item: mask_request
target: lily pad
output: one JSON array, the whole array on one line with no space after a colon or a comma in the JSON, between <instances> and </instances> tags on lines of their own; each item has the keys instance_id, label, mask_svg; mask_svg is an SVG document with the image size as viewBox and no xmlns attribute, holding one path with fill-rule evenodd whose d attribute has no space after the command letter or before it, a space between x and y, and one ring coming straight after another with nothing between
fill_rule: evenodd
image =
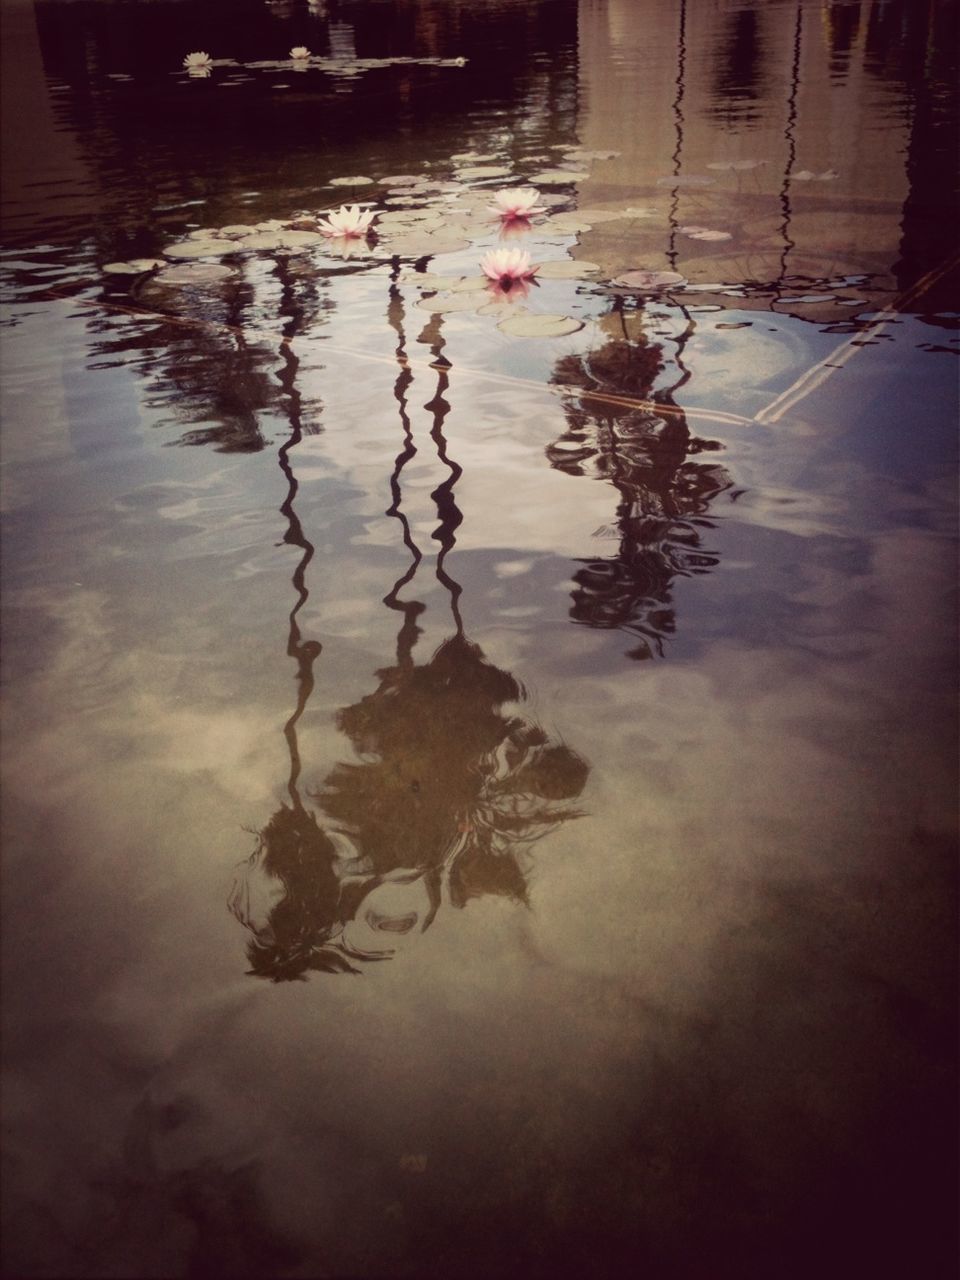
<instances>
[{"instance_id":1,"label":"lily pad","mask_svg":"<svg viewBox=\"0 0 960 1280\"><path fill-rule=\"evenodd\" d=\"M469 247L469 242L461 239L445 239L436 235L412 233L410 235L398 236L388 241L384 246L389 253L404 257L419 257L429 255L433 256L461 251Z\"/></svg>"},{"instance_id":2,"label":"lily pad","mask_svg":"<svg viewBox=\"0 0 960 1280\"><path fill-rule=\"evenodd\" d=\"M365 185L372 185L374 180L366 176L346 176L329 180L328 186L348 186L353 187Z\"/></svg>"},{"instance_id":3,"label":"lily pad","mask_svg":"<svg viewBox=\"0 0 960 1280\"><path fill-rule=\"evenodd\" d=\"M318 247L325 242L325 237L318 233L281 230L256 232L237 241L236 244L245 249L266 250L284 250L290 252L303 251L312 247Z\"/></svg>"},{"instance_id":4,"label":"lily pad","mask_svg":"<svg viewBox=\"0 0 960 1280\"><path fill-rule=\"evenodd\" d=\"M194 262L168 267L156 275L155 282L162 285L199 285L217 282L235 274L234 270L221 264Z\"/></svg>"},{"instance_id":5,"label":"lily pad","mask_svg":"<svg viewBox=\"0 0 960 1280\"><path fill-rule=\"evenodd\" d=\"M216 239L212 238L204 240L200 239L191 240L169 246L164 250L165 256L177 259L187 259L219 256L237 251L237 242L224 238Z\"/></svg>"},{"instance_id":6,"label":"lily pad","mask_svg":"<svg viewBox=\"0 0 960 1280\"><path fill-rule=\"evenodd\" d=\"M476 310L477 304L477 298L469 294L447 294L429 298L420 298L415 305L420 308L433 313L442 314L449 312L468 311Z\"/></svg>"},{"instance_id":7,"label":"lily pad","mask_svg":"<svg viewBox=\"0 0 960 1280\"><path fill-rule=\"evenodd\" d=\"M112 274L118 274L136 275L143 274L165 265L162 259L143 258L103 265L102 271Z\"/></svg>"},{"instance_id":8,"label":"lily pad","mask_svg":"<svg viewBox=\"0 0 960 1280\"><path fill-rule=\"evenodd\" d=\"M399 279L401 283L408 284L430 291L446 291L454 289L461 283L463 278L459 276L445 275L427 272L405 271L400 274Z\"/></svg>"},{"instance_id":9,"label":"lily pad","mask_svg":"<svg viewBox=\"0 0 960 1280\"><path fill-rule=\"evenodd\" d=\"M462 180L467 181L478 179L509 176L512 172L509 167L500 165L482 165L462 169L457 171L457 177Z\"/></svg>"},{"instance_id":10,"label":"lily pad","mask_svg":"<svg viewBox=\"0 0 960 1280\"><path fill-rule=\"evenodd\" d=\"M500 331L511 336L526 337L557 337L575 333L584 327L583 322L570 317L559 315L544 315L528 313L505 318L496 326Z\"/></svg>"},{"instance_id":11,"label":"lily pad","mask_svg":"<svg viewBox=\"0 0 960 1280\"><path fill-rule=\"evenodd\" d=\"M252 225L232 224L220 229L218 234L222 237L233 238L238 238L254 234L259 229Z\"/></svg>"},{"instance_id":12,"label":"lily pad","mask_svg":"<svg viewBox=\"0 0 960 1280\"><path fill-rule=\"evenodd\" d=\"M476 292L486 290L491 281L485 276L469 276L460 280L453 288L455 292L462 293Z\"/></svg>"},{"instance_id":13,"label":"lily pad","mask_svg":"<svg viewBox=\"0 0 960 1280\"><path fill-rule=\"evenodd\" d=\"M599 264L588 261L565 259L552 260L539 264L536 275L541 279L579 279L586 275L592 274L600 270Z\"/></svg>"},{"instance_id":14,"label":"lily pad","mask_svg":"<svg viewBox=\"0 0 960 1280\"><path fill-rule=\"evenodd\" d=\"M678 273L669 271L658 271L638 269L626 272L612 280L613 284L620 287L640 290L646 292L655 292L667 289L680 287L686 283L686 278Z\"/></svg>"}]
</instances>

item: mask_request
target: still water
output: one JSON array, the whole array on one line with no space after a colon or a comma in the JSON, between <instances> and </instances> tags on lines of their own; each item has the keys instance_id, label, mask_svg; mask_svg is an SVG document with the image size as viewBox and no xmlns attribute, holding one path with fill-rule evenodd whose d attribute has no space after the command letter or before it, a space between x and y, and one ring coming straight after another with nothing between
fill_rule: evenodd
<instances>
[{"instance_id":1,"label":"still water","mask_svg":"<svg viewBox=\"0 0 960 1280\"><path fill-rule=\"evenodd\" d=\"M955 5L898 0L310 0L4 0L3 386L5 1274L39 1276L777 1277L951 1275L954 1168L956 370ZM316 234L316 217L347 200L377 209L376 237L344 249ZM533 284L499 291L477 279L481 257L502 244L545 264ZM487 208L499 188L536 187L544 213L504 226ZM558 316L554 337L511 333L517 317ZM181 68L191 50L212 54L206 73Z\"/></svg>"}]
</instances>

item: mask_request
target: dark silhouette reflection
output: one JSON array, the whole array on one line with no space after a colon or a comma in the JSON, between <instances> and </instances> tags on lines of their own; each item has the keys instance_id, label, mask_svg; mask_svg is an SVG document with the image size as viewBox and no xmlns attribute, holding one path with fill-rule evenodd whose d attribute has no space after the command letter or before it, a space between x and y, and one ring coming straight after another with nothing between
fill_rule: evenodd
<instances>
[{"instance_id":1,"label":"dark silhouette reflection","mask_svg":"<svg viewBox=\"0 0 960 1280\"><path fill-rule=\"evenodd\" d=\"M830 72L833 77L843 77L849 68L851 54L859 32L861 19L861 3L844 3L830 3L825 8L823 18L828 35L830 51Z\"/></svg>"},{"instance_id":2,"label":"dark silhouette reflection","mask_svg":"<svg viewBox=\"0 0 960 1280\"><path fill-rule=\"evenodd\" d=\"M597 533L618 541L614 554L586 559L575 573L570 618L589 627L623 630L638 641L627 655L638 660L664 655L664 643L676 630L671 588L674 579L705 573L717 564L717 554L703 545L703 532L713 527L708 517L711 501L733 483L719 463L699 459L699 455L721 448L718 443L694 437L673 396L688 378L681 354L694 328L688 316L686 328L677 338L672 370L680 375L663 389L656 385L670 365L661 344L617 338L591 354L565 356L555 367L552 381L571 390L564 404L569 429L546 450L551 465L566 474L605 480L618 492L615 524ZM637 407L635 400L647 401L650 407ZM620 311L626 334L626 312Z\"/></svg>"},{"instance_id":3,"label":"dark silhouette reflection","mask_svg":"<svg viewBox=\"0 0 960 1280\"><path fill-rule=\"evenodd\" d=\"M757 119L760 101L766 93L768 77L765 68L766 43L762 31L763 15L753 9L739 8L724 19L722 35L717 44L716 59L712 88L711 117L728 127L738 128L748 125Z\"/></svg>"},{"instance_id":4,"label":"dark silhouette reflection","mask_svg":"<svg viewBox=\"0 0 960 1280\"><path fill-rule=\"evenodd\" d=\"M543 835L581 812L572 803L582 792L589 770L582 758L516 709L526 696L519 681L493 664L465 634L459 610L460 587L443 564L462 519L453 491L462 469L448 455L443 429L448 378L439 318L433 319L422 336L430 343L438 378L435 394L424 407L432 416L430 439L449 475L430 494L441 521L432 536L439 548L433 573L448 597L454 631L424 663L414 660L424 602L400 598L424 561L402 509L402 471L416 454L408 409L412 370L400 362L394 388L404 439L390 479L391 505L386 514L398 520L412 562L382 602L401 617L394 664L377 672L376 690L338 713L336 723L353 745L355 760L338 763L309 797L316 812L301 799L297 724L314 684L313 665L321 646L302 640L296 618L308 595L303 573L314 552L293 509L297 483L289 459L300 432L295 396L290 396L292 433L280 456L289 487L283 510L289 524L284 540L303 549L293 580L297 600L290 614L287 653L296 660L299 696L284 730L290 754L288 798L259 833L255 849L232 894L231 909L251 933L247 948L251 974L279 981L302 978L310 971L358 973L360 962L390 958L403 941L426 931L442 905L463 909L472 898L493 894L524 904L527 899L528 851ZM387 317L398 336L397 356L404 355L403 306L393 273ZM263 888L271 904L259 911L254 902ZM295 362L287 364L292 392Z\"/></svg>"}]
</instances>

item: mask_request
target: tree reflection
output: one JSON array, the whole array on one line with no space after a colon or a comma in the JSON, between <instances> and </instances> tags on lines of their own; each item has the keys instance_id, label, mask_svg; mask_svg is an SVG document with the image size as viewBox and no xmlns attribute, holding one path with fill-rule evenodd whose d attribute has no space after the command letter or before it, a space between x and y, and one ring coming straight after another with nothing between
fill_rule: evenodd
<instances>
[{"instance_id":1,"label":"tree reflection","mask_svg":"<svg viewBox=\"0 0 960 1280\"><path fill-rule=\"evenodd\" d=\"M431 345L437 379L435 394L425 407L432 416L431 442L448 475L431 493L439 518L434 576L447 592L453 631L424 662L415 659L424 602L400 597L425 562L402 509L402 472L416 453L407 407L412 371L402 358L393 388L404 438L389 482L393 503L386 513L399 521L412 562L382 602L401 617L394 663L376 673L376 690L338 712L335 722L353 746L354 759L336 764L305 804L301 796L297 724L312 689L319 644L302 640L297 617L308 595L303 573L314 551L295 514L296 479L289 458L301 431L296 396L288 396L292 434L280 453L288 483L286 541L303 549L293 579L297 599L290 614L287 653L297 661L299 697L284 730L290 755L288 797L258 834L256 847L232 895L231 908L250 933L247 950L251 973L277 982L304 977L309 971L358 972L360 963L390 958L404 942L428 929L442 905L463 909L471 899L491 894L526 903L530 848L545 834L581 812L573 804L584 788L589 768L580 756L518 710L526 694L516 677L492 664L465 633L459 609L460 587L443 564L463 518L453 494L461 469L448 455L443 426L449 407L440 318L433 318L420 337ZM386 317L398 336L397 355L404 357L403 301L393 278ZM291 393L296 365L291 352L286 367ZM258 909L255 898L265 889L268 903Z\"/></svg>"},{"instance_id":2,"label":"tree reflection","mask_svg":"<svg viewBox=\"0 0 960 1280\"><path fill-rule=\"evenodd\" d=\"M609 320L620 323L622 332L593 353L567 355L556 364L552 381L568 390L563 403L569 429L546 450L551 466L569 475L603 479L619 494L614 525L597 532L618 542L615 554L586 559L575 573L570 615L575 622L595 628L624 630L639 641L628 655L639 660L663 655L663 645L676 629L671 587L675 578L705 573L717 564L717 555L702 544L703 532L713 527L707 516L711 502L733 482L720 464L698 457L721 446L693 435L673 395L688 378L681 354L694 329L688 314L672 363L666 359L663 345L648 341L638 323L639 338L628 337L627 320L643 321L643 306L629 318L622 299ZM666 387L657 386L669 369L679 375Z\"/></svg>"}]
</instances>

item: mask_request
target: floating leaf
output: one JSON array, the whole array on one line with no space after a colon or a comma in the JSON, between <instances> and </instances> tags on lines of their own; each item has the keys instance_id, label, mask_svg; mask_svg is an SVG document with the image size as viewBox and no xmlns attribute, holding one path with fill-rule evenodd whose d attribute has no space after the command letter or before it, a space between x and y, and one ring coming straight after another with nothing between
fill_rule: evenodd
<instances>
[{"instance_id":1,"label":"floating leaf","mask_svg":"<svg viewBox=\"0 0 960 1280\"><path fill-rule=\"evenodd\" d=\"M484 276L470 276L462 279L453 287L455 292L474 292L486 290L490 284L490 280Z\"/></svg>"},{"instance_id":2,"label":"floating leaf","mask_svg":"<svg viewBox=\"0 0 960 1280\"><path fill-rule=\"evenodd\" d=\"M387 242L384 247L388 253L403 256L419 257L429 255L433 256L461 251L470 247L467 240L444 239L439 236L412 233L406 236L399 236Z\"/></svg>"},{"instance_id":3,"label":"floating leaf","mask_svg":"<svg viewBox=\"0 0 960 1280\"><path fill-rule=\"evenodd\" d=\"M123 274L136 275L143 274L165 265L162 259L143 258L103 265L102 271L112 274Z\"/></svg>"},{"instance_id":4,"label":"floating leaf","mask_svg":"<svg viewBox=\"0 0 960 1280\"><path fill-rule=\"evenodd\" d=\"M349 176L331 179L327 185L332 186L352 186L373 185L373 179L366 176Z\"/></svg>"},{"instance_id":5,"label":"floating leaf","mask_svg":"<svg viewBox=\"0 0 960 1280\"><path fill-rule=\"evenodd\" d=\"M558 337L574 333L583 328L583 322L566 316L556 315L543 315L528 313L510 316L502 320L496 327L502 332L511 336L528 337Z\"/></svg>"},{"instance_id":6,"label":"floating leaf","mask_svg":"<svg viewBox=\"0 0 960 1280\"><path fill-rule=\"evenodd\" d=\"M254 225L232 224L220 229L218 234L223 237L234 238L251 235L256 233L257 229Z\"/></svg>"},{"instance_id":7,"label":"floating leaf","mask_svg":"<svg viewBox=\"0 0 960 1280\"><path fill-rule=\"evenodd\" d=\"M212 238L207 240L195 239L168 246L164 251L166 256L178 259L182 258L186 259L219 256L237 251L237 242L224 238L216 239Z\"/></svg>"},{"instance_id":8,"label":"floating leaf","mask_svg":"<svg viewBox=\"0 0 960 1280\"><path fill-rule=\"evenodd\" d=\"M477 315L494 316L501 319L512 316L529 315L529 308L507 300L491 300L477 308Z\"/></svg>"},{"instance_id":9,"label":"floating leaf","mask_svg":"<svg viewBox=\"0 0 960 1280\"><path fill-rule=\"evenodd\" d=\"M378 180L378 185L389 186L409 186L418 183L420 180L417 175L408 175L393 175L382 178Z\"/></svg>"},{"instance_id":10,"label":"floating leaf","mask_svg":"<svg viewBox=\"0 0 960 1280\"><path fill-rule=\"evenodd\" d=\"M476 309L477 303L476 297L469 294L447 294L429 298L420 298L415 305L419 308L438 314L461 311L472 311Z\"/></svg>"},{"instance_id":11,"label":"floating leaf","mask_svg":"<svg viewBox=\"0 0 960 1280\"><path fill-rule=\"evenodd\" d=\"M422 289L434 291L445 291L455 289L462 281L463 277L459 276L442 275L428 272L405 271L400 274L399 279L401 283L409 284Z\"/></svg>"},{"instance_id":12,"label":"floating leaf","mask_svg":"<svg viewBox=\"0 0 960 1280\"><path fill-rule=\"evenodd\" d=\"M217 263L185 263L167 268L156 275L155 282L162 285L197 285L217 282L236 273L230 268Z\"/></svg>"},{"instance_id":13,"label":"floating leaf","mask_svg":"<svg viewBox=\"0 0 960 1280\"><path fill-rule=\"evenodd\" d=\"M457 172L457 177L464 181L478 179L509 176L511 172L510 167L497 165L483 165L462 169Z\"/></svg>"},{"instance_id":14,"label":"floating leaf","mask_svg":"<svg viewBox=\"0 0 960 1280\"><path fill-rule=\"evenodd\" d=\"M279 231L260 231L239 240L235 243L245 249L268 250L285 250L289 252L303 251L312 247L317 247L325 243L325 238L321 234L303 231L277 230Z\"/></svg>"},{"instance_id":15,"label":"floating leaf","mask_svg":"<svg viewBox=\"0 0 960 1280\"><path fill-rule=\"evenodd\" d=\"M536 274L538 278L547 279L579 279L585 275L594 273L600 270L599 264L587 261L574 260L566 259L552 260L539 264Z\"/></svg>"},{"instance_id":16,"label":"floating leaf","mask_svg":"<svg viewBox=\"0 0 960 1280\"><path fill-rule=\"evenodd\" d=\"M616 286L650 292L654 292L666 289L678 287L686 284L686 279L678 273L669 271L658 271L637 269L627 272L613 279L612 283Z\"/></svg>"}]
</instances>

